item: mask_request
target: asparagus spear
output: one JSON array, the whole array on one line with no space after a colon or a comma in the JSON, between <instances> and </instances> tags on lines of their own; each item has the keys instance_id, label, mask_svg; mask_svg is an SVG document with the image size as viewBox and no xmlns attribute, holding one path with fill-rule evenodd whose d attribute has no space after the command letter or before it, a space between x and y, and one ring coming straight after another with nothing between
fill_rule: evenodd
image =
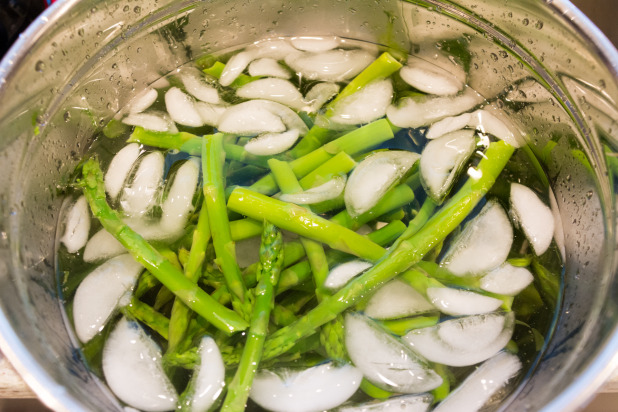
<instances>
[{"instance_id":1,"label":"asparagus spear","mask_svg":"<svg viewBox=\"0 0 618 412\"><path fill-rule=\"evenodd\" d=\"M385 253L384 249L361 235L316 215L312 213L303 207L274 199L248 189L238 187L233 191L228 200L228 208L257 220L269 219L279 227L328 245L332 248L353 254L367 260L375 261L381 258Z\"/></svg>"},{"instance_id":2,"label":"asparagus spear","mask_svg":"<svg viewBox=\"0 0 618 412\"><path fill-rule=\"evenodd\" d=\"M316 293L319 299L322 292L322 286L329 272L328 264L323 246L318 242L304 237L300 240L305 250L314 278L314 282L316 286ZM270 159L269 165L275 179L282 193L287 194L298 193L303 190L293 171L287 162L279 161L275 159ZM308 206L307 210L312 210Z\"/></svg>"},{"instance_id":3,"label":"asparagus spear","mask_svg":"<svg viewBox=\"0 0 618 412\"><path fill-rule=\"evenodd\" d=\"M92 158L83 164L82 171L83 175L80 184L89 203L93 216L97 218L106 230L111 234L129 251L136 261L140 263L164 285L193 310L210 322L213 326L229 334L244 330L248 327L247 322L235 312L221 305L213 299L205 292L185 277L183 273L138 234L122 221L118 214L107 204L103 179L103 174L96 159Z\"/></svg>"},{"instance_id":4,"label":"asparagus spear","mask_svg":"<svg viewBox=\"0 0 618 412\"><path fill-rule=\"evenodd\" d=\"M394 135L389 123L386 119L380 119L348 133L301 157L290 162L290 164L296 176L300 179L330 159L338 153L343 151L352 156L362 153L386 141L391 139ZM277 191L277 186L273 176L270 174L259 180L249 188L262 194L271 195Z\"/></svg>"},{"instance_id":5,"label":"asparagus spear","mask_svg":"<svg viewBox=\"0 0 618 412\"><path fill-rule=\"evenodd\" d=\"M238 368L229 386L227 394L221 410L229 412L244 411L251 386L261 358L263 345L267 334L271 309L274 303L275 287L278 281L283 261L281 233L271 223L265 223L260 250L260 267L258 273L258 284L255 290L255 306L251 318L251 324Z\"/></svg>"},{"instance_id":6,"label":"asparagus spear","mask_svg":"<svg viewBox=\"0 0 618 412\"><path fill-rule=\"evenodd\" d=\"M171 149L183 151L191 155L197 155L201 154L202 140L207 137L202 137L186 132L179 132L175 133L169 132L158 132L145 129L137 125L134 129L126 143L134 142L163 149ZM227 158L231 160L235 160L246 164L266 168L268 157L254 155L249 153L241 146L231 143L224 142L222 146Z\"/></svg>"},{"instance_id":7,"label":"asparagus spear","mask_svg":"<svg viewBox=\"0 0 618 412\"><path fill-rule=\"evenodd\" d=\"M394 57L387 52L384 52L351 81L346 86L327 106L325 116L330 117L337 103L341 100L355 93L365 87L371 82L388 77L400 69L403 66Z\"/></svg>"},{"instance_id":8,"label":"asparagus spear","mask_svg":"<svg viewBox=\"0 0 618 412\"><path fill-rule=\"evenodd\" d=\"M297 340L312 334L322 325L334 318L380 285L401 273L422 259L422 257L459 225L485 195L494 183L513 153L515 149L503 141L491 143L478 166L476 177L470 177L459 191L413 236L401 242L399 246L382 259L372 268L350 282L332 296L324 300L314 309L294 323L275 332L267 340L264 347L264 358L275 357L291 348Z\"/></svg>"},{"instance_id":9,"label":"asparagus spear","mask_svg":"<svg viewBox=\"0 0 618 412\"><path fill-rule=\"evenodd\" d=\"M211 237L207 207L203 204L199 213L197 225L193 235L193 240L187 261L184 267L185 276L195 285L201 275L201 269L206 253L206 249ZM191 317L191 310L179 299L175 299L171 313L169 325L168 352L174 351L182 340L187 330Z\"/></svg>"},{"instance_id":10,"label":"asparagus spear","mask_svg":"<svg viewBox=\"0 0 618 412\"><path fill-rule=\"evenodd\" d=\"M403 66L386 51L360 73L337 95L333 101L326 106L324 116L328 117L332 116L334 106L338 101L355 93L364 87L372 81L388 77ZM298 158L316 149L325 144L332 135L332 131L318 126L313 126L309 131L295 146L290 152L291 158Z\"/></svg>"},{"instance_id":11,"label":"asparagus spear","mask_svg":"<svg viewBox=\"0 0 618 412\"><path fill-rule=\"evenodd\" d=\"M216 257L216 262L222 271L228 288L232 295L232 302L234 307L247 318L250 313L250 302L247 295L247 291L236 259L235 244L231 237L230 227L225 202L222 150L222 134L217 134L206 137L203 141L202 159L204 202L207 209Z\"/></svg>"},{"instance_id":12,"label":"asparagus spear","mask_svg":"<svg viewBox=\"0 0 618 412\"><path fill-rule=\"evenodd\" d=\"M168 333L170 320L150 306L134 297L127 306L120 309L124 314L141 322L156 332L165 339L167 340L169 335Z\"/></svg>"}]
</instances>

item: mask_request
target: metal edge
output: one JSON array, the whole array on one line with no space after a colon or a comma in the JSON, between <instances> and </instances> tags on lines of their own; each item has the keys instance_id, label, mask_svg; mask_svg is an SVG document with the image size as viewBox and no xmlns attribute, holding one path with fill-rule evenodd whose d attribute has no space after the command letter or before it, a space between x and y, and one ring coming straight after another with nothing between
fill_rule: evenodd
<instances>
[{"instance_id":1,"label":"metal edge","mask_svg":"<svg viewBox=\"0 0 618 412\"><path fill-rule=\"evenodd\" d=\"M18 348L23 348L23 344L13 329L4 310L0 306L0 349L21 377L37 396L39 400L52 410L70 412L86 410L85 406L78 401L70 394L66 390L63 385L58 384L39 364L29 352ZM55 24L59 20L80 0L59 0L39 15L19 37L17 41L12 45L0 62L0 97L4 94L5 86L10 80L13 68L18 66L27 56L32 46L43 37Z\"/></svg>"},{"instance_id":2,"label":"metal edge","mask_svg":"<svg viewBox=\"0 0 618 412\"><path fill-rule=\"evenodd\" d=\"M543 412L558 411L565 412L577 410L589 403L618 366L618 325L616 325L611 332L594 360L575 381L543 407ZM568 0L545 0L546 5L560 15L568 25L594 48L594 53L599 56L609 69L618 83L618 51L612 42L607 37L587 16ZM611 216L612 220L616 221L616 211L614 206ZM608 265L610 271L615 265ZM609 275L614 279L615 273Z\"/></svg>"}]
</instances>

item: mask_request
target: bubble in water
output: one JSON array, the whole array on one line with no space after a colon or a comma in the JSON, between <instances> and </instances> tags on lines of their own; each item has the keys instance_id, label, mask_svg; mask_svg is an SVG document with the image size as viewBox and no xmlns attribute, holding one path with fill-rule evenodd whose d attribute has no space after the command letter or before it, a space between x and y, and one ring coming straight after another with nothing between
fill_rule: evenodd
<instances>
[{"instance_id":1,"label":"bubble in water","mask_svg":"<svg viewBox=\"0 0 618 412\"><path fill-rule=\"evenodd\" d=\"M35 66L35 70L38 72L43 72L45 68L45 63L42 61L40 60L36 62Z\"/></svg>"}]
</instances>

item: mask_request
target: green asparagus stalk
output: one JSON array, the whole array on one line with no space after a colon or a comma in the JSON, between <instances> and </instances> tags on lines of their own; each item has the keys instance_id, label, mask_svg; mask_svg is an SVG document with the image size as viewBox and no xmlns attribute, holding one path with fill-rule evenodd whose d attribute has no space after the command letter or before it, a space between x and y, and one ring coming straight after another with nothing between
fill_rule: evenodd
<instances>
[{"instance_id":1,"label":"green asparagus stalk","mask_svg":"<svg viewBox=\"0 0 618 412\"><path fill-rule=\"evenodd\" d=\"M437 324L439 320L439 315L434 315L432 316L416 316L411 318L407 318L390 320L384 320L380 322L381 324L391 332L397 335L402 336L406 334L410 331L416 329L433 326Z\"/></svg>"},{"instance_id":2,"label":"green asparagus stalk","mask_svg":"<svg viewBox=\"0 0 618 412\"><path fill-rule=\"evenodd\" d=\"M286 268L296 263L305 256L305 251L300 241L290 241L283 244L283 253L284 257L283 268ZM248 288L250 288L255 286L257 282L256 275L259 262L251 265L244 269L243 273L243 277Z\"/></svg>"},{"instance_id":3,"label":"green asparagus stalk","mask_svg":"<svg viewBox=\"0 0 618 412\"><path fill-rule=\"evenodd\" d=\"M259 236L263 229L261 222L251 219L239 219L229 222L230 230L230 234L233 241L238 241L254 237Z\"/></svg>"},{"instance_id":4,"label":"green asparagus stalk","mask_svg":"<svg viewBox=\"0 0 618 412\"><path fill-rule=\"evenodd\" d=\"M146 271L142 273L139 279L136 287L134 292L134 296L139 299L147 292L156 286L160 285L161 282L153 275L150 272Z\"/></svg>"},{"instance_id":5,"label":"green asparagus stalk","mask_svg":"<svg viewBox=\"0 0 618 412\"><path fill-rule=\"evenodd\" d=\"M296 320L299 313L305 305L314 299L314 295L301 292L293 292L286 296L281 302L277 303L273 309L272 317L273 319L273 323L277 326L286 326Z\"/></svg>"},{"instance_id":6,"label":"green asparagus stalk","mask_svg":"<svg viewBox=\"0 0 618 412\"><path fill-rule=\"evenodd\" d=\"M313 276L315 288L315 292L318 302L322 300L328 293L324 288L324 284L328 275L329 271L328 261L322 245L318 242L305 238L301 238L301 242L304 246ZM322 326L320 333L320 340L331 359L344 359L345 355L345 351L343 343L344 330L342 318L338 317L337 319ZM269 164L276 182L283 193L297 193L303 190L302 188L288 163L270 159Z\"/></svg>"},{"instance_id":7,"label":"green asparagus stalk","mask_svg":"<svg viewBox=\"0 0 618 412\"><path fill-rule=\"evenodd\" d=\"M373 62L368 66L351 81L347 85L327 106L326 111L326 116L330 117L334 107L341 100L355 93L365 87L371 82L388 77L397 71L402 67L402 64L387 52L384 52Z\"/></svg>"},{"instance_id":8,"label":"green asparagus stalk","mask_svg":"<svg viewBox=\"0 0 618 412\"><path fill-rule=\"evenodd\" d=\"M201 274L202 265L204 261L206 253L206 249L211 237L208 214L207 209L204 203L199 213L197 226L194 232L192 246L186 263L184 267L184 274L192 283L196 284ZM191 310L179 299L175 299L171 313L169 325L168 352L175 350L182 340L187 330L191 317Z\"/></svg>"},{"instance_id":9,"label":"green asparagus stalk","mask_svg":"<svg viewBox=\"0 0 618 412\"><path fill-rule=\"evenodd\" d=\"M251 324L238 368L230 384L221 410L228 412L244 411L251 387L261 359L263 345L267 334L271 309L274 304L275 288L278 281L283 261L282 248L282 236L275 226L269 223L265 223L260 250L260 266L258 274L259 279L255 292L255 304L251 319Z\"/></svg>"},{"instance_id":10,"label":"green asparagus stalk","mask_svg":"<svg viewBox=\"0 0 618 412\"><path fill-rule=\"evenodd\" d=\"M338 94L333 101L326 106L325 117L332 117L333 108L338 101L355 93L363 88L372 81L388 77L403 66L388 53L383 53L380 57L373 62L360 73ZM309 131L297 144L290 152L291 158L298 158L318 148L327 142L333 133L331 130L317 126L313 126Z\"/></svg>"},{"instance_id":11,"label":"green asparagus stalk","mask_svg":"<svg viewBox=\"0 0 618 412\"><path fill-rule=\"evenodd\" d=\"M401 236L394 245L395 247L404 240L409 238L419 231L426 223L433 214L437 205L430 197L427 197L417 214L409 223L407 229L403 232Z\"/></svg>"},{"instance_id":12,"label":"green asparagus stalk","mask_svg":"<svg viewBox=\"0 0 618 412\"><path fill-rule=\"evenodd\" d=\"M339 153L315 169L299 180L299 183L302 188L306 190L324 183L339 175L346 174L352 170L356 165L354 159L345 152L339 152Z\"/></svg>"},{"instance_id":13,"label":"green asparagus stalk","mask_svg":"<svg viewBox=\"0 0 618 412\"><path fill-rule=\"evenodd\" d=\"M292 159L297 159L309 153L325 144L332 138L335 133L334 130L329 129L315 125L313 125L310 129L289 152L289 157Z\"/></svg>"},{"instance_id":14,"label":"green asparagus stalk","mask_svg":"<svg viewBox=\"0 0 618 412\"><path fill-rule=\"evenodd\" d=\"M233 311L219 304L200 288L185 277L183 273L138 234L122 221L118 214L107 204L102 172L98 161L92 158L85 162L82 169L83 177L80 182L91 209L93 216L99 220L104 228L111 234L128 250L130 254L170 290L194 311L207 320L218 329L231 334L245 329L249 326L246 321Z\"/></svg>"},{"instance_id":15,"label":"green asparagus stalk","mask_svg":"<svg viewBox=\"0 0 618 412\"><path fill-rule=\"evenodd\" d=\"M282 293L308 280L311 274L311 269L308 261L302 261L284 270L281 275L277 290L277 294ZM367 238L381 246L385 246L389 244L397 238L405 228L405 224L394 222L393 226L390 224L382 228L368 234ZM342 252L333 250L329 250L327 253L328 262L340 262L348 256Z\"/></svg>"},{"instance_id":16,"label":"green asparagus stalk","mask_svg":"<svg viewBox=\"0 0 618 412\"><path fill-rule=\"evenodd\" d=\"M168 333L170 320L150 306L133 297L127 306L120 309L124 314L141 322L167 340L168 340Z\"/></svg>"},{"instance_id":17,"label":"green asparagus stalk","mask_svg":"<svg viewBox=\"0 0 618 412\"><path fill-rule=\"evenodd\" d=\"M323 292L322 287L329 272L328 263L323 246L319 242L306 238L301 238L301 243L305 250L313 275L316 288L316 293L319 300ZM276 182L283 194L290 194L302 192L303 189L300 184L290 166L287 162L279 161L275 159L270 159L269 165ZM308 206L308 210L312 209Z\"/></svg>"},{"instance_id":18,"label":"green asparagus stalk","mask_svg":"<svg viewBox=\"0 0 618 412\"><path fill-rule=\"evenodd\" d=\"M332 296L324 300L315 308L291 325L280 329L269 337L264 346L265 358L277 356L292 347L297 340L312 334L322 325L331 320L382 284L403 272L422 259L423 256L439 243L461 223L490 189L513 153L515 148L502 141L491 143L477 168L478 177L470 177L458 192L413 236L403 242L372 268L350 282Z\"/></svg>"},{"instance_id":19,"label":"green asparagus stalk","mask_svg":"<svg viewBox=\"0 0 618 412\"><path fill-rule=\"evenodd\" d=\"M249 315L251 309L244 304L248 303L247 291L239 268L236 259L235 244L231 237L229 222L225 202L222 149L222 133L206 137L203 141L202 159L204 202L207 208L209 220L216 257L216 262L223 273L227 286L233 297L232 301L237 310L245 316Z\"/></svg>"},{"instance_id":20,"label":"green asparagus stalk","mask_svg":"<svg viewBox=\"0 0 618 412\"><path fill-rule=\"evenodd\" d=\"M375 399L386 399L393 395L392 393L377 387L367 380L363 378L361 382L360 389L367 395Z\"/></svg>"},{"instance_id":21,"label":"green asparagus stalk","mask_svg":"<svg viewBox=\"0 0 618 412\"><path fill-rule=\"evenodd\" d=\"M297 159L289 162L297 178L302 178L340 152L345 152L351 156L364 152L386 141L391 139L394 135L389 123L386 119L380 119L348 133ZM273 176L270 173L249 187L253 190L263 194L270 195L276 193L277 186Z\"/></svg>"},{"instance_id":22,"label":"green asparagus stalk","mask_svg":"<svg viewBox=\"0 0 618 412\"><path fill-rule=\"evenodd\" d=\"M328 245L332 248L353 254L367 260L375 261L382 257L385 252L383 248L359 234L327 220L312 213L303 207L274 199L245 188L237 187L232 193L228 201L228 208L257 220L269 219L274 224L281 228Z\"/></svg>"}]
</instances>

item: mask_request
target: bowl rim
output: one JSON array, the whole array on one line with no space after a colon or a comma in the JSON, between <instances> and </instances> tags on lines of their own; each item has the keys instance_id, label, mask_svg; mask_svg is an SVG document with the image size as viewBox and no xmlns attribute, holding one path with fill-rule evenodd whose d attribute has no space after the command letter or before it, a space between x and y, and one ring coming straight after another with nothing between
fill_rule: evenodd
<instances>
[{"instance_id":1,"label":"bowl rim","mask_svg":"<svg viewBox=\"0 0 618 412\"><path fill-rule=\"evenodd\" d=\"M21 340L10 324L9 317L0 305L0 350L37 396L46 406L56 411L72 411L85 410L83 403L77 399L40 366L22 344ZM618 325L616 325L593 362L588 365L582 374L563 391L543 407L542 411L571 411L586 403L618 367ZM0 62L0 99L2 98L13 71L28 56L31 46L42 39L64 15L68 13L81 0L57 0L33 21L6 53ZM593 53L598 56L618 82L618 51L614 45L607 37L587 16L568 0L543 0L544 6L555 11L564 22L593 47ZM11 264L5 263L7 267Z\"/></svg>"}]
</instances>

